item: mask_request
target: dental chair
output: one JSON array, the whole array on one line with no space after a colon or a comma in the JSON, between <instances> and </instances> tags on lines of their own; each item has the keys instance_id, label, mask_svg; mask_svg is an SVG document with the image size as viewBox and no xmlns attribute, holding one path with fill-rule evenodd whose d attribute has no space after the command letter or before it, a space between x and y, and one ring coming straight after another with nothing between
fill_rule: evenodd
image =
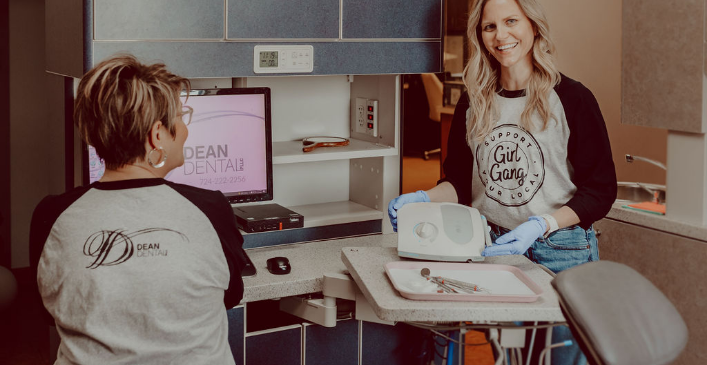
<instances>
[{"instance_id":1,"label":"dental chair","mask_svg":"<svg viewBox=\"0 0 707 365\"><path fill-rule=\"evenodd\" d=\"M648 280L631 268L623 264L602 260L577 266L559 273L551 283L557 293L561 309L575 338L590 364L601 365L611 365L636 364L649 365L668 364L679 356L685 347L688 339L687 327L681 316L670 301Z\"/></svg>"}]
</instances>

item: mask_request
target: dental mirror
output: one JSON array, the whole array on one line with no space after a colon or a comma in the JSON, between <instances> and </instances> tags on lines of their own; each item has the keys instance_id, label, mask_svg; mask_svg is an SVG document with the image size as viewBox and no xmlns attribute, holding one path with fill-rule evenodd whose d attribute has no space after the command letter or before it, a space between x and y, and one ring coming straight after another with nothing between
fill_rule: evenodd
<instances>
[{"instance_id":1,"label":"dental mirror","mask_svg":"<svg viewBox=\"0 0 707 365\"><path fill-rule=\"evenodd\" d=\"M310 137L302 139L303 149L302 147L303 152L309 152L319 147L330 147L345 146L349 145L349 140L345 138L337 137L317 136L319 137Z\"/></svg>"}]
</instances>

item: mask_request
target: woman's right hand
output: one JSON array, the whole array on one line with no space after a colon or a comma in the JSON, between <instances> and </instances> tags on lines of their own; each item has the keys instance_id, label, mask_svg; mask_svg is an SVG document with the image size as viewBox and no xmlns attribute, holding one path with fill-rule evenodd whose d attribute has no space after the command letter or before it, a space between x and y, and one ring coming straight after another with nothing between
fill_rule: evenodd
<instances>
[{"instance_id":1,"label":"woman's right hand","mask_svg":"<svg viewBox=\"0 0 707 365\"><path fill-rule=\"evenodd\" d=\"M424 202L430 202L430 198L426 192L420 189L419 191L411 193L403 194L392 200L390 202L388 206L388 212L391 223L395 232L397 232L397 210L401 208L404 205L409 203Z\"/></svg>"}]
</instances>

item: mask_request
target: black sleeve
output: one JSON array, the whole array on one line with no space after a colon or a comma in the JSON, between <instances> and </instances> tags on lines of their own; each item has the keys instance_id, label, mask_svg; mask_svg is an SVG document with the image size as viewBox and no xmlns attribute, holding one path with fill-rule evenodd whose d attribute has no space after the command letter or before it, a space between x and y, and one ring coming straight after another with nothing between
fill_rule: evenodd
<instances>
[{"instance_id":1,"label":"black sleeve","mask_svg":"<svg viewBox=\"0 0 707 365\"><path fill-rule=\"evenodd\" d=\"M459 204L471 205L471 197L472 177L474 161L473 154L467 142L466 135L466 117L469 106L469 99L466 91L460 98L456 106L452 122L449 133L447 147L447 155L443 164L443 169L445 177L438 181L438 184L442 182L447 181L451 183L455 190L457 195Z\"/></svg>"},{"instance_id":2,"label":"black sleeve","mask_svg":"<svg viewBox=\"0 0 707 365\"><path fill-rule=\"evenodd\" d=\"M31 219L29 239L29 249L30 269L33 281L31 293L33 306L35 303L42 312L40 315L47 324L54 325L55 321L43 305L37 281L38 277L38 265L46 242L56 221L65 210L85 193L89 190L89 187L79 187L61 195L51 195L44 197L35 208Z\"/></svg>"},{"instance_id":3,"label":"black sleeve","mask_svg":"<svg viewBox=\"0 0 707 365\"><path fill-rule=\"evenodd\" d=\"M220 205L217 219L212 221L219 232L224 235L221 238L222 247L227 261L230 273L230 279L229 286L224 295L224 305L228 310L239 304L243 297L244 287L242 277L242 273L247 263L246 254L242 247L244 240L240 232L237 227L236 219L230 204L225 196L221 192L215 191L220 197Z\"/></svg>"},{"instance_id":4,"label":"black sleeve","mask_svg":"<svg viewBox=\"0 0 707 365\"><path fill-rule=\"evenodd\" d=\"M601 111L597 102L590 90L580 83L572 80L563 79L563 83L558 86L558 92L566 113L570 132L568 144L568 158L574 172L572 180L577 188L576 193L565 205L571 208L579 217L581 227L587 229L596 221L604 217L609 211L616 198L617 190L617 181L607 129Z\"/></svg>"},{"instance_id":5,"label":"black sleeve","mask_svg":"<svg viewBox=\"0 0 707 365\"><path fill-rule=\"evenodd\" d=\"M44 307L37 282L38 270L38 266L44 246L49 235L52 227L58 216L51 212L52 203L56 198L53 196L46 196L35 208L31 220L29 240L29 249L30 269L32 281L31 288L31 298L32 306L36 306L41 311L40 315L46 324L53 325L55 322L53 318Z\"/></svg>"},{"instance_id":6,"label":"black sleeve","mask_svg":"<svg viewBox=\"0 0 707 365\"><path fill-rule=\"evenodd\" d=\"M227 199L221 192L191 187L186 185L167 182L174 189L200 209L208 217L217 233L227 262L230 274L230 281L224 296L224 306L229 309L239 304L243 297L244 286L241 274L247 262L246 254L242 247L243 243L243 238L237 227L234 213Z\"/></svg>"}]
</instances>

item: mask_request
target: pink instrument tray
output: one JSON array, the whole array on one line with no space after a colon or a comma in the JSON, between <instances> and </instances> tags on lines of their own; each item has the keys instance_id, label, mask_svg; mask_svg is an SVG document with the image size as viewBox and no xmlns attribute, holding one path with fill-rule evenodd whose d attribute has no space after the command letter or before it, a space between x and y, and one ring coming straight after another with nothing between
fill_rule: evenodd
<instances>
[{"instance_id":1,"label":"pink instrument tray","mask_svg":"<svg viewBox=\"0 0 707 365\"><path fill-rule=\"evenodd\" d=\"M507 265L480 263L454 263L410 261L389 262L385 266L385 270L394 287L405 298L416 300L459 301L531 302L535 302L543 292L541 288L522 271L516 267ZM430 276L440 276L476 284L480 287L488 290L488 293L438 293L436 284L431 283L421 275L421 269L428 268L431 272Z\"/></svg>"}]
</instances>

